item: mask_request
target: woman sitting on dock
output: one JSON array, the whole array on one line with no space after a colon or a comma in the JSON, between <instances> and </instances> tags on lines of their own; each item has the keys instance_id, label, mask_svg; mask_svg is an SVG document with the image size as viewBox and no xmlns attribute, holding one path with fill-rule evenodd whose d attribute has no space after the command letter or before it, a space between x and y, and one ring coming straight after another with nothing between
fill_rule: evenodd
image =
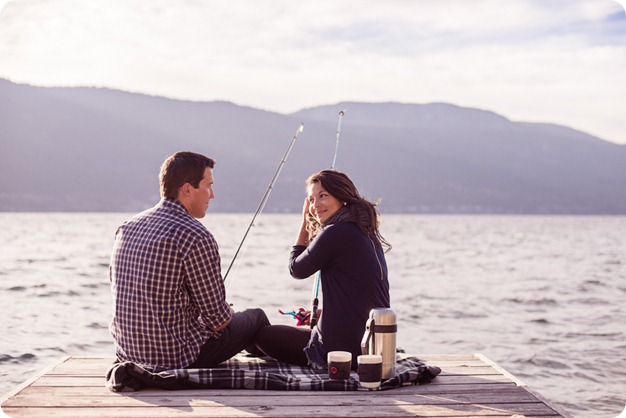
<instances>
[{"instance_id":1,"label":"woman sitting on dock","mask_svg":"<svg viewBox=\"0 0 626 418\"><path fill-rule=\"evenodd\" d=\"M304 203L302 221L295 244L290 255L290 274L297 279L304 279L320 271L323 300L323 315L313 312L313 321L318 322L314 328L273 325L260 329L256 336L256 346L266 354L278 360L298 365L324 369L327 364L327 352L339 350L352 352L353 369L356 365L357 356L361 353L360 344L370 310L376 308L390 307L389 286L384 249L392 248L379 233L379 215L374 204L362 197L353 183L346 174L333 170L322 170L307 179L307 196Z\"/></svg>"}]
</instances>

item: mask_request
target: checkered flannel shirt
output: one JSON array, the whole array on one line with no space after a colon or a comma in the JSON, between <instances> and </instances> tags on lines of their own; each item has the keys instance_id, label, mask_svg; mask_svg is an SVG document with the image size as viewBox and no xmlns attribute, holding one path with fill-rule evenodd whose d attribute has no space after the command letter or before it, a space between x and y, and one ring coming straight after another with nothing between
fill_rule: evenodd
<instances>
[{"instance_id":1,"label":"checkered flannel shirt","mask_svg":"<svg viewBox=\"0 0 626 418\"><path fill-rule=\"evenodd\" d=\"M110 328L114 340L118 359L160 369L185 367L195 361L204 342L210 338L219 338L219 333L211 331L231 318L231 310L225 298L225 291L221 271L218 247L213 235L176 200L163 199L154 207L128 220L117 231L110 266L110 279L114 302L113 317Z\"/></svg>"}]
</instances>

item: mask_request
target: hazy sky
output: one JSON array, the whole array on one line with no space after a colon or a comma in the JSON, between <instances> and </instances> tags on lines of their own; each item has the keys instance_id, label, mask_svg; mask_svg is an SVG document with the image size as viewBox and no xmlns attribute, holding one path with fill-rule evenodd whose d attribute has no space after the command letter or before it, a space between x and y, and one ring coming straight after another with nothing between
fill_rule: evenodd
<instances>
[{"instance_id":1,"label":"hazy sky","mask_svg":"<svg viewBox=\"0 0 626 418\"><path fill-rule=\"evenodd\" d=\"M191 100L227 100L242 105L286 113L313 106L348 101L424 103L443 102L495 111L513 120L560 123L614 142L626 143L626 12L616 0L299 0L13 0L0 2L0 77L16 82L50 86L98 86Z\"/></svg>"}]
</instances>

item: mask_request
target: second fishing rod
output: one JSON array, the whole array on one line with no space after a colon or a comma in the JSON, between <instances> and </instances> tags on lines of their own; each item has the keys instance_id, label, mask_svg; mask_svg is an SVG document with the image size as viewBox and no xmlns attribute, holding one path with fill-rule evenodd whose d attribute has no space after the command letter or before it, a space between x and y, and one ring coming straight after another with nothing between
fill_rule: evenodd
<instances>
[{"instance_id":1,"label":"second fishing rod","mask_svg":"<svg viewBox=\"0 0 626 418\"><path fill-rule=\"evenodd\" d=\"M321 282L321 271L316 273L317 274L314 280L313 288L312 309L311 307L310 327L313 329L317 324L318 317L319 299L319 294ZM337 128L336 133L336 142L334 154L331 169L335 170L339 146L339 142L341 130L341 126L342 120L346 112L345 108L339 112Z\"/></svg>"}]
</instances>

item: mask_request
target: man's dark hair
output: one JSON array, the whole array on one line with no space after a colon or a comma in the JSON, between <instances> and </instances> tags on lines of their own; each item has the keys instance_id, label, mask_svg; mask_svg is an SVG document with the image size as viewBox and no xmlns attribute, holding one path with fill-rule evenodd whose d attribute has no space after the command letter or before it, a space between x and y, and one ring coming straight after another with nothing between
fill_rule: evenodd
<instances>
[{"instance_id":1,"label":"man's dark hair","mask_svg":"<svg viewBox=\"0 0 626 418\"><path fill-rule=\"evenodd\" d=\"M215 164L215 160L200 154L187 151L179 151L167 158L161 166L159 178L161 195L162 198L176 199L180 187L189 182L194 188L198 188L199 182L203 179L206 168L213 168Z\"/></svg>"}]
</instances>

